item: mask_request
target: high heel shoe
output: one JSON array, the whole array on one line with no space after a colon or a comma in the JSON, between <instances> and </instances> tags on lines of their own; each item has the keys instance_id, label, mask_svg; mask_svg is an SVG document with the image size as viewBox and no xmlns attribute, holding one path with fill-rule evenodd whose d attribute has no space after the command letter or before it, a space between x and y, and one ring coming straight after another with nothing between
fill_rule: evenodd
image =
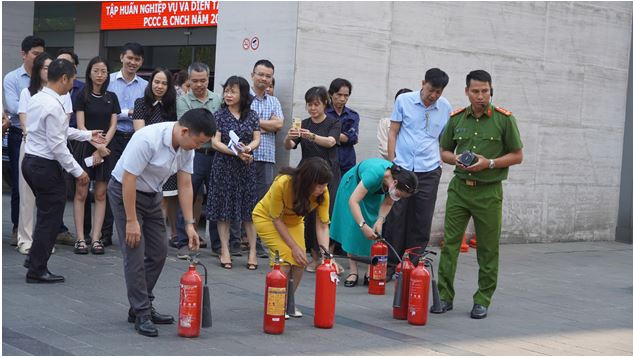
<instances>
[{"instance_id":1,"label":"high heel shoe","mask_svg":"<svg viewBox=\"0 0 633 358\"><path fill-rule=\"evenodd\" d=\"M230 261L226 263L222 262L221 258L219 263L221 267L228 270L232 269L232 261Z\"/></svg>"},{"instance_id":2,"label":"high heel shoe","mask_svg":"<svg viewBox=\"0 0 633 358\"><path fill-rule=\"evenodd\" d=\"M357 285L358 281L358 274L356 273L350 273L344 282L344 286L347 287L354 287ZM351 279L352 276L354 276L354 279Z\"/></svg>"},{"instance_id":3,"label":"high heel shoe","mask_svg":"<svg viewBox=\"0 0 633 358\"><path fill-rule=\"evenodd\" d=\"M369 284L369 278L367 274L364 277L363 284L364 286L368 286Z\"/></svg>"}]
</instances>

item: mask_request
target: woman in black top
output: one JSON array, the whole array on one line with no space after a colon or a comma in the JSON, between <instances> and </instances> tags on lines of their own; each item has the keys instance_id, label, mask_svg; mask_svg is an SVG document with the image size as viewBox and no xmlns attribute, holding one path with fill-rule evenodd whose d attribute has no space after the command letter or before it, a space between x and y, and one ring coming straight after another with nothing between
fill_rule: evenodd
<instances>
[{"instance_id":1,"label":"woman in black top","mask_svg":"<svg viewBox=\"0 0 633 358\"><path fill-rule=\"evenodd\" d=\"M285 148L289 150L297 148L301 144L302 159L300 163L310 157L319 157L325 160L330 166L333 176L328 185L328 190L330 194L330 216L331 214L340 178L340 169L338 161L338 149L341 127L340 121L324 114L329 101L326 87L311 87L305 94L306 106L310 117L301 121L301 129L291 128L284 141ZM311 250L313 260L305 269L310 272L314 272L315 268L319 261L319 253L314 222L317 217L312 213L305 217L305 231L306 247Z\"/></svg>"},{"instance_id":2,"label":"woman in black top","mask_svg":"<svg viewBox=\"0 0 633 358\"><path fill-rule=\"evenodd\" d=\"M83 130L102 130L105 135L105 143L102 147L96 148L89 142L81 142L73 153L77 161L95 183L94 192L95 206L92 229L92 243L90 251L94 254L104 254L104 247L100 239L101 231L106 209L106 189L114 164L110 159L108 146L116 131L117 115L121 111L117 96L112 92L106 91L109 83L109 69L105 60L97 56L89 61L86 71L86 84L82 92L77 97L75 107L77 122L77 128ZM74 200L74 216L77 235L74 252L78 254L88 254L88 249L84 236L84 206L88 191L88 185L77 182Z\"/></svg>"},{"instance_id":3,"label":"woman in black top","mask_svg":"<svg viewBox=\"0 0 633 358\"><path fill-rule=\"evenodd\" d=\"M173 84L173 77L170 71L159 67L154 70L150 77L149 83L144 92L144 97L136 99L134 104L133 121L135 132L147 125L177 120L176 111L176 91ZM163 186L163 197L162 206L163 216L167 218L170 226L172 238L176 236L176 226L178 202L178 196L176 174L173 174Z\"/></svg>"}]
</instances>

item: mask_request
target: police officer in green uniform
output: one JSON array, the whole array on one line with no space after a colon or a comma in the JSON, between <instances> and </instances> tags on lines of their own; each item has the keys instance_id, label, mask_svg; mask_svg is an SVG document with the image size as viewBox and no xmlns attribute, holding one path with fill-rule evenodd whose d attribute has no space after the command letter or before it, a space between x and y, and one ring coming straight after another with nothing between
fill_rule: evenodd
<instances>
[{"instance_id":1,"label":"police officer in green uniform","mask_svg":"<svg viewBox=\"0 0 633 358\"><path fill-rule=\"evenodd\" d=\"M502 203L503 199L502 180L506 179L511 165L520 164L523 158L522 143L515 119L510 112L502 108L493 106L490 101L492 95L491 76L485 70L475 70L467 75L465 92L469 99L471 106L453 112L446 126L440 142L442 160L446 163L456 166L453 179L449 183L445 217L445 245L442 250L439 268L439 286L441 302L441 309L432 313L443 313L453 309L452 304L455 293L453 284L462 236L472 215L477 235L478 289L474 296L474 303L471 313L472 318L478 319L487 317L487 310L496 287L499 261L499 243L502 221ZM477 157L477 161L468 166L463 164L467 159L461 155L466 151L470 151Z\"/></svg>"}]
</instances>

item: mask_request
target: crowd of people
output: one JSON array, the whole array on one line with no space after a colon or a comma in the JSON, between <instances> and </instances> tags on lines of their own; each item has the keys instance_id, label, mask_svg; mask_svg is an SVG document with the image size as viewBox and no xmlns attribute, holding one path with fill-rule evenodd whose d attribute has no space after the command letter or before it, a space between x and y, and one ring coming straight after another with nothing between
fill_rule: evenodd
<instances>
[{"instance_id":1,"label":"crowd of people","mask_svg":"<svg viewBox=\"0 0 633 358\"><path fill-rule=\"evenodd\" d=\"M19 252L26 255L27 283L62 282L65 277L49 272L48 262L56 243L72 243L75 254L106 254L115 228L123 255L127 292L130 305L129 320L142 335L157 336L156 323L173 323L173 317L159 313L152 307L153 289L164 264L169 244L177 249L177 257L183 259L208 244L196 232L203 205L211 249L223 269L233 269L233 258L247 251L246 269L258 270L258 259L279 252L296 290L305 271L312 272L321 261L319 247L350 257L345 287L356 287L361 272L353 256L368 256L373 240L384 236L397 251L389 254L388 279L394 274L397 258L407 248L428 246L443 162L457 167L449 186L439 280L442 313L452 309L456 257L468 219L473 218L478 239L479 284L471 317L484 318L496 286L502 198L501 181L507 178L508 167L522 162L522 145L515 119L509 111L491 104L492 78L482 69L467 74L465 93L471 105L455 111L443 94L450 77L437 67L427 71L419 92L404 88L397 92L393 111L377 128L378 148L383 158L371 158L357 163L354 147L359 141L360 114L347 106L353 83L338 77L328 87L314 86L304 93L308 118L293 121L285 130L282 108L274 93L274 64L262 58L253 65L250 82L241 76L229 76L220 95L209 90L210 67L198 61L176 73L164 68L155 68L147 81L137 74L145 59L142 45L130 41L120 51L121 70L112 72L106 60L96 55L86 66L85 83L76 80L78 57L71 49L61 49L54 60L45 50L45 40L28 35L22 43L23 65L4 77L5 110L2 127L8 134L12 189L11 208L14 242ZM285 167L275 174L276 134L283 135L284 150L301 149L301 160L296 168ZM72 177L75 239L63 223L67 175ZM475 152L472 164L459 161L464 152ZM298 310L287 315L300 318Z\"/></svg>"}]
</instances>

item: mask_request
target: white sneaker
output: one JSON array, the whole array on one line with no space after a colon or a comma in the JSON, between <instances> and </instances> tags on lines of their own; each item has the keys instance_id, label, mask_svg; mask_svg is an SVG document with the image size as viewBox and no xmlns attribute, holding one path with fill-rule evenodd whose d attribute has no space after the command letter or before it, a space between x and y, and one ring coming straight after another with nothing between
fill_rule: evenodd
<instances>
[{"instance_id":1,"label":"white sneaker","mask_svg":"<svg viewBox=\"0 0 633 358\"><path fill-rule=\"evenodd\" d=\"M295 318L299 318L303 317L303 316L302 312L295 308L295 310L294 314L290 314L289 316Z\"/></svg>"},{"instance_id":2,"label":"white sneaker","mask_svg":"<svg viewBox=\"0 0 633 358\"><path fill-rule=\"evenodd\" d=\"M18 247L16 248L20 254L24 255L28 255L30 251L31 245L26 243L21 243L23 244L18 245Z\"/></svg>"}]
</instances>

